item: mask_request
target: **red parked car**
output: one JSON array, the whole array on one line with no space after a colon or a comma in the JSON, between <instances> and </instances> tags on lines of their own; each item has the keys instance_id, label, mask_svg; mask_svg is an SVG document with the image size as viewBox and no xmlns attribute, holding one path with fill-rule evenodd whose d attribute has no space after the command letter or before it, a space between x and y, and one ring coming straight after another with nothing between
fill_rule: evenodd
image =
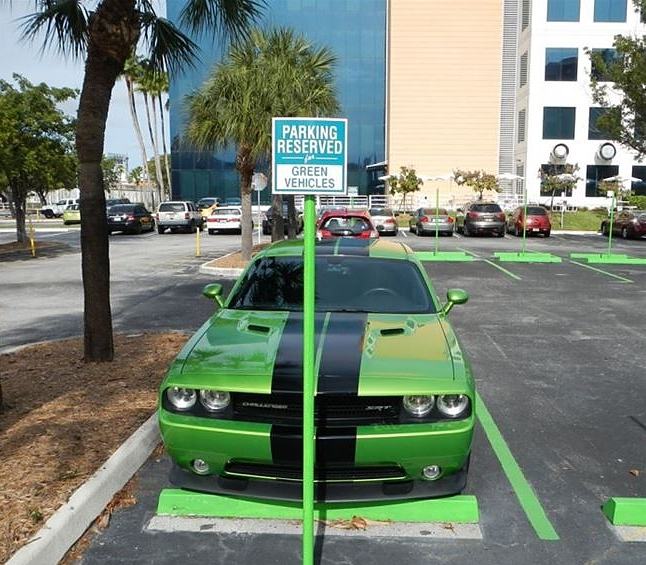
<instances>
[{"instance_id":1,"label":"red parked car","mask_svg":"<svg viewBox=\"0 0 646 565\"><path fill-rule=\"evenodd\" d=\"M551 232L551 222L547 210L541 206L527 206L527 218L526 223L524 220L524 207L521 206L515 209L513 213L507 221L507 232L512 233L517 236L522 236L523 232L523 223L526 224L526 231L527 235L536 234L541 234L545 237L549 237Z\"/></svg>"},{"instance_id":2,"label":"red parked car","mask_svg":"<svg viewBox=\"0 0 646 565\"><path fill-rule=\"evenodd\" d=\"M331 210L323 213L318 223L318 235L320 239L333 239L339 237L351 237L364 239L373 238L378 238L379 234L372 223L370 216L366 211L345 211Z\"/></svg>"}]
</instances>

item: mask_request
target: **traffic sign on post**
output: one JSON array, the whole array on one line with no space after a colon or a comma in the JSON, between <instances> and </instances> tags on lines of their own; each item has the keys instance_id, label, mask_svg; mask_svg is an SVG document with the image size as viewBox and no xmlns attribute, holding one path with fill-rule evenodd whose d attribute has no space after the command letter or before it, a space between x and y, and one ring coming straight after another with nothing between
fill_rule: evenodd
<instances>
[{"instance_id":1,"label":"traffic sign on post","mask_svg":"<svg viewBox=\"0 0 646 565\"><path fill-rule=\"evenodd\" d=\"M279 194L345 195L347 190L346 172L347 152L347 119L317 118L273 118L273 147L272 156L273 182L272 193Z\"/></svg>"},{"instance_id":2,"label":"traffic sign on post","mask_svg":"<svg viewBox=\"0 0 646 565\"><path fill-rule=\"evenodd\" d=\"M258 172L253 174L252 179L252 188L257 194L257 222L258 244L260 244L262 228L261 214L260 209L260 192L266 188L267 184L267 177L262 173Z\"/></svg>"},{"instance_id":3,"label":"traffic sign on post","mask_svg":"<svg viewBox=\"0 0 646 565\"><path fill-rule=\"evenodd\" d=\"M312 565L314 557L314 476L315 454L314 402L315 332L315 283L316 195L345 195L347 172L347 120L322 118L277 118L272 120L272 194L305 195L303 260L304 264L303 331L303 471L302 479L303 521L302 555L304 565Z\"/></svg>"}]
</instances>

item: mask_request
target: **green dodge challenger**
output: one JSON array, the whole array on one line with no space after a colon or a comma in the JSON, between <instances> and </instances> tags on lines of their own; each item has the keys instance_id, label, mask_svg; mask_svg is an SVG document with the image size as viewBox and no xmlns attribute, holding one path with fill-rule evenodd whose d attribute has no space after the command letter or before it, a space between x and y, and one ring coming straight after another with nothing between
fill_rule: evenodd
<instances>
[{"instance_id":1,"label":"green dodge challenger","mask_svg":"<svg viewBox=\"0 0 646 565\"><path fill-rule=\"evenodd\" d=\"M465 487L475 419L475 390L470 366L446 317L450 308L467 300L465 291L449 290L446 304L441 304L423 267L406 245L376 240L341 238L316 244L316 389L315 410L316 440L315 495L320 502L428 498L458 493ZM270 246L254 258L225 301L221 297L221 285L208 285L203 292L221 306L187 343L170 368L160 390L159 421L166 449L174 461L170 482L182 488L197 491L286 500L301 498L302 450L302 352L303 241L287 241Z\"/></svg>"}]
</instances>

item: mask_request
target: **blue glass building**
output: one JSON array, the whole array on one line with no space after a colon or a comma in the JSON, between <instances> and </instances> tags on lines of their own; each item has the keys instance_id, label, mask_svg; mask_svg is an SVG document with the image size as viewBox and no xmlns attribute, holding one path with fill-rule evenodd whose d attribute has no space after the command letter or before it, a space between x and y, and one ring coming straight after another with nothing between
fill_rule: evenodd
<instances>
[{"instance_id":1,"label":"blue glass building","mask_svg":"<svg viewBox=\"0 0 646 565\"><path fill-rule=\"evenodd\" d=\"M348 143L348 186L358 186L361 194L371 194L382 190L376 177L384 173L367 172L365 166L385 161L386 28L387 0L268 0L265 15L260 25L264 27L290 27L301 33L314 43L330 48L337 58L336 73L336 85L341 105L341 116L349 119ZM206 37L195 38L202 51L200 55L201 61L193 68L171 77L170 90L170 129L172 144L172 189L174 198L193 200L206 196L239 196L239 179L234 166L235 148L216 152L196 152L182 142L185 119L185 96L199 87L226 51L226 47ZM179 0L167 2L167 17L177 24L183 3ZM262 195L265 201L269 200L269 191L265 190Z\"/></svg>"}]
</instances>

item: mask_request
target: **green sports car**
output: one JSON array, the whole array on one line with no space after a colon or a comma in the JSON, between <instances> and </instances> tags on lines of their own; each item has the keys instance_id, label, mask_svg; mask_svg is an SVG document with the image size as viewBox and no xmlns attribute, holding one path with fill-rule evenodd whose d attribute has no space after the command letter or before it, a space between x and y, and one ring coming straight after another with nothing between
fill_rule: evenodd
<instances>
[{"instance_id":1,"label":"green sports car","mask_svg":"<svg viewBox=\"0 0 646 565\"><path fill-rule=\"evenodd\" d=\"M377 240L342 238L316 243L316 391L315 408L316 440L315 493L318 501L347 501L428 498L459 493L465 486L475 420L474 382L468 362L446 317L452 305L467 302L465 291L449 290L447 303L442 307L422 266L408 246ZM174 462L170 479L175 486L196 491L288 500L301 498L302 448L302 351L303 241L288 241L274 244L257 255L223 302L220 284L207 285L204 293L221 306L187 343L174 362L160 388L159 421L165 445Z\"/></svg>"}]
</instances>

